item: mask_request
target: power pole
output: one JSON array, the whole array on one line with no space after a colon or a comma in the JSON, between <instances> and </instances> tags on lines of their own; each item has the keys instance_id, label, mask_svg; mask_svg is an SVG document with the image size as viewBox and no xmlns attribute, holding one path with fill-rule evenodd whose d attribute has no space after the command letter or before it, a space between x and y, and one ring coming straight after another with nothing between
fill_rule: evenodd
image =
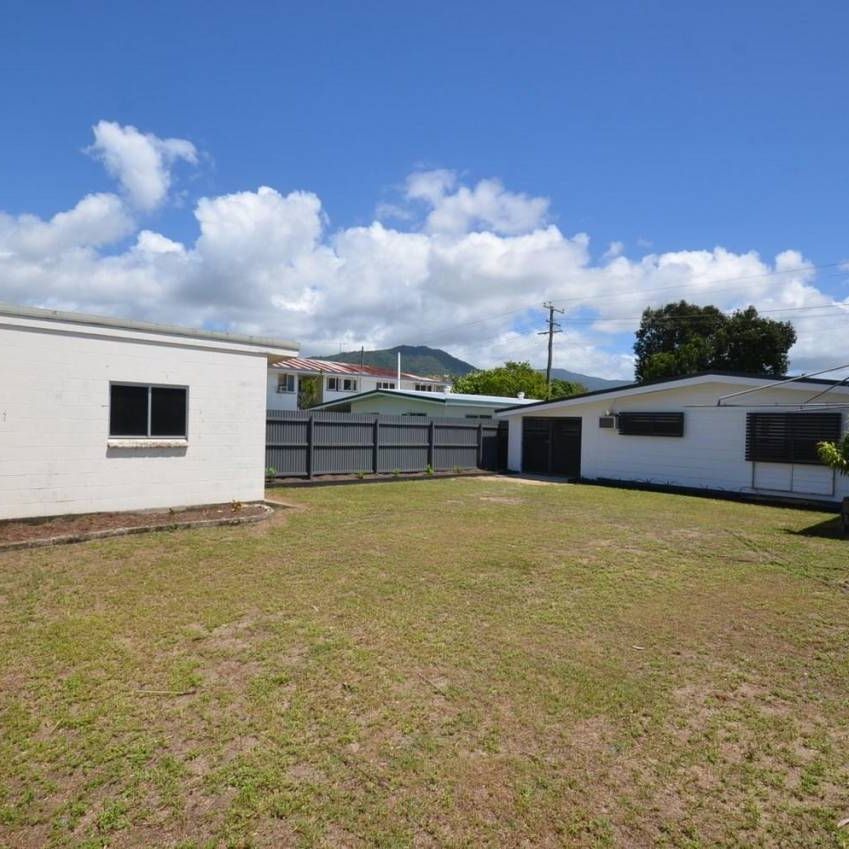
<instances>
[{"instance_id":1,"label":"power pole","mask_svg":"<svg viewBox=\"0 0 849 849\"><path fill-rule=\"evenodd\" d=\"M547 302L543 304L543 308L548 310L549 314L547 321L548 329L544 331L540 331L537 335L548 335L548 352L546 374L547 394L547 398L551 398L551 374L553 355L553 334L562 332L560 325L554 319L555 313L563 314L565 310L555 308L552 303Z\"/></svg>"}]
</instances>

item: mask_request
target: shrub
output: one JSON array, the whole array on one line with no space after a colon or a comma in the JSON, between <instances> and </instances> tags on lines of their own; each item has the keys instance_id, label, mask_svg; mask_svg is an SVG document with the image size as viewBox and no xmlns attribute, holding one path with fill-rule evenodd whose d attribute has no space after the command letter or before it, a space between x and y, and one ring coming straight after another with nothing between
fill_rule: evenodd
<instances>
[{"instance_id":1,"label":"shrub","mask_svg":"<svg viewBox=\"0 0 849 849\"><path fill-rule=\"evenodd\" d=\"M849 475L849 432L838 442L821 442L818 446L818 454L821 461L827 466L835 470L844 475Z\"/></svg>"}]
</instances>

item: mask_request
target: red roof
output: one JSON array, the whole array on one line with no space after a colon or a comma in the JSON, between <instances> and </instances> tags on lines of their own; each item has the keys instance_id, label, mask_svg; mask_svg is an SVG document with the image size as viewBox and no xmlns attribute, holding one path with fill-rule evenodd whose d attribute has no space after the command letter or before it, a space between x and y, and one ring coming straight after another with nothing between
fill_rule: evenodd
<instances>
[{"instance_id":1,"label":"red roof","mask_svg":"<svg viewBox=\"0 0 849 849\"><path fill-rule=\"evenodd\" d=\"M287 358L273 362L271 367L275 368L314 373L340 374L369 376L392 379L397 377L397 371L373 366L306 358ZM401 372L402 379L438 383L442 383L442 381L405 372Z\"/></svg>"}]
</instances>

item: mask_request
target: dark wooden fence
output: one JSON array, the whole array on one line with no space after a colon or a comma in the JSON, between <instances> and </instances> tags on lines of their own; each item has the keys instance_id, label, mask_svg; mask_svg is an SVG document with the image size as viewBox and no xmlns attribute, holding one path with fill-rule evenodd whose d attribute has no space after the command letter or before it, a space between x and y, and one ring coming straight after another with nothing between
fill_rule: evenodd
<instances>
[{"instance_id":1,"label":"dark wooden fence","mask_svg":"<svg viewBox=\"0 0 849 849\"><path fill-rule=\"evenodd\" d=\"M506 466L506 423L489 420L436 419L414 416L398 416L299 411L270 411L266 415L266 467L274 469L277 476L313 476L329 474L420 472L430 467L434 470L471 469L476 468L496 470Z\"/></svg>"}]
</instances>

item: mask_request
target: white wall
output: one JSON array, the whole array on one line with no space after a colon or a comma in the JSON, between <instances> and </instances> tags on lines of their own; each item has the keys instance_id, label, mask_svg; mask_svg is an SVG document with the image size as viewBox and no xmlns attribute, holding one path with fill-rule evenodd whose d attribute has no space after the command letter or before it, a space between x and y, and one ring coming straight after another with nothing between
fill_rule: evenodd
<instances>
[{"instance_id":1,"label":"white wall","mask_svg":"<svg viewBox=\"0 0 849 849\"><path fill-rule=\"evenodd\" d=\"M292 393L277 393L278 374L291 373L284 370L275 368L269 370L267 378L267 393L266 400L267 408L273 410L298 410L297 401L298 395L297 391L298 383L302 375L296 373L296 391ZM327 389L327 383L328 377L338 377L343 380L344 375L326 375L321 375L323 386L323 402L343 400L357 394L375 390L378 383L391 382L397 386L397 380L393 378L356 375L349 376L357 380L357 389L353 391L331 391ZM402 380L400 389L414 390L417 381ZM434 385L434 391L441 391L450 384Z\"/></svg>"},{"instance_id":2,"label":"white wall","mask_svg":"<svg viewBox=\"0 0 849 849\"><path fill-rule=\"evenodd\" d=\"M644 395L615 399L609 396L577 405L527 411L526 416L580 417L582 422L581 475L587 479L608 479L749 493L780 494L836 500L849 494L849 480L822 466L763 463L752 463L745 460L746 412L770 411L763 407L716 407L717 396L746 388L739 385L715 383L685 388L658 390ZM598 419L607 412L651 412L672 411L685 413L685 437L623 436L615 429L601 429ZM756 393L735 401L752 405L798 403L816 392L810 386L803 389L780 388ZM508 467L516 472L522 468L521 415L509 418Z\"/></svg>"},{"instance_id":3,"label":"white wall","mask_svg":"<svg viewBox=\"0 0 849 849\"><path fill-rule=\"evenodd\" d=\"M7 518L187 505L263 498L266 358L262 353L231 350L222 344L149 335L141 341L137 334L113 332L105 336L96 331L45 323L27 328L24 322L4 322L0 329L0 519ZM180 448L109 448L109 381L187 385L189 389L188 444Z\"/></svg>"},{"instance_id":4,"label":"white wall","mask_svg":"<svg viewBox=\"0 0 849 849\"><path fill-rule=\"evenodd\" d=\"M268 369L266 379L266 408L269 410L294 410L298 409L298 384L299 376L295 375L295 392L277 392L278 379L278 375L285 372L274 369Z\"/></svg>"}]
</instances>

